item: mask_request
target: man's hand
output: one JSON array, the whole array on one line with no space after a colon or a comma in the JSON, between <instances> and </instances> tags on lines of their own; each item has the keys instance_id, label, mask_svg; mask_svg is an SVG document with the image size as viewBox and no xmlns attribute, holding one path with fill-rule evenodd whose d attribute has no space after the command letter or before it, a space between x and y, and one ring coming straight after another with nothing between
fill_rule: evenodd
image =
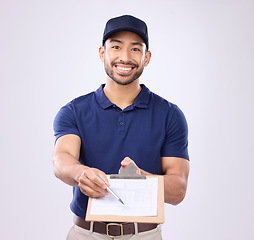
<instances>
[{"instance_id":1,"label":"man's hand","mask_svg":"<svg viewBox=\"0 0 254 240\"><path fill-rule=\"evenodd\" d=\"M105 187L110 185L109 184L106 174L98 169L92 168L82 165L79 161L79 157L81 144L81 140L79 136L72 134L68 134L61 137L56 141L53 158L54 170L55 175L64 182L70 185L75 187L79 186L82 193L90 197L97 198L105 196L109 194ZM98 177L99 175L106 183L106 184Z\"/></svg>"},{"instance_id":2,"label":"man's hand","mask_svg":"<svg viewBox=\"0 0 254 240\"><path fill-rule=\"evenodd\" d=\"M109 194L109 193L106 189L107 186L109 186L109 183L105 173L95 168L88 168L84 170L79 178L78 186L79 186L82 193L90 197L94 198L98 198L103 197ZM98 177L99 175L106 183L106 184Z\"/></svg>"},{"instance_id":3,"label":"man's hand","mask_svg":"<svg viewBox=\"0 0 254 240\"><path fill-rule=\"evenodd\" d=\"M189 173L189 161L186 159L174 157L161 157L162 170L164 178L164 189L165 203L169 203L173 205L177 205L178 204L184 199L186 193L188 177ZM135 164L135 162L128 157L125 157L121 163L121 168L125 168L128 166L132 163L136 166L137 172L139 174L148 175L152 175L152 174L141 169Z\"/></svg>"}]
</instances>

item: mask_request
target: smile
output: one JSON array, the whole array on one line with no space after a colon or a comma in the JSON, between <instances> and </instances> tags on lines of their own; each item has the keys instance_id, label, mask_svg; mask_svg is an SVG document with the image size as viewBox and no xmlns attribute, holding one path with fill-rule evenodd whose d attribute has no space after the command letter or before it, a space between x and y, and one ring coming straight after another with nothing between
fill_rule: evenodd
<instances>
[{"instance_id":1,"label":"smile","mask_svg":"<svg viewBox=\"0 0 254 240\"><path fill-rule=\"evenodd\" d=\"M120 74L127 75L131 74L133 70L135 67L134 65L126 65L120 64L122 65L118 64L116 64L114 65L117 70L118 73Z\"/></svg>"},{"instance_id":2,"label":"smile","mask_svg":"<svg viewBox=\"0 0 254 240\"><path fill-rule=\"evenodd\" d=\"M118 69L122 71L129 71L133 69L130 67L126 68L128 67L123 67L117 66Z\"/></svg>"}]
</instances>

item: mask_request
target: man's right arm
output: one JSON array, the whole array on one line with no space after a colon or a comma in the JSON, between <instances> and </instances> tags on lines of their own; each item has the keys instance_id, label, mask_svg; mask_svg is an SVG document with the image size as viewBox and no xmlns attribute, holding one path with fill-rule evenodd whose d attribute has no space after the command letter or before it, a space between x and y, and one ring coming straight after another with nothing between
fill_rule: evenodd
<instances>
[{"instance_id":1,"label":"man's right arm","mask_svg":"<svg viewBox=\"0 0 254 240\"><path fill-rule=\"evenodd\" d=\"M79 136L72 134L67 134L57 139L55 146L54 152L53 159L54 172L55 176L67 184L74 186L79 186L81 191L86 195L90 197L102 197L108 194L105 184L96 176L98 175L103 178L105 182L109 185L105 173L99 170L100 169L90 168L81 164L79 161L79 157L81 144L81 140Z\"/></svg>"}]
</instances>

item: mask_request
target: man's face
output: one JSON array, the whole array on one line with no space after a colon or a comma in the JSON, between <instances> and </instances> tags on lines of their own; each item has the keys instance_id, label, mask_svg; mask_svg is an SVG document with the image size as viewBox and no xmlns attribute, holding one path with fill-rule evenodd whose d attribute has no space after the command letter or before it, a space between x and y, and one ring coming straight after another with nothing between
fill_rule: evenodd
<instances>
[{"instance_id":1,"label":"man's face","mask_svg":"<svg viewBox=\"0 0 254 240\"><path fill-rule=\"evenodd\" d=\"M144 42L141 37L134 33L126 31L122 31L114 34L107 39L104 46L100 48L100 57L104 64L105 70L109 78L118 84L122 85L126 85L130 84L140 77L143 71L144 67L148 65L151 55L149 51L146 51L146 46Z\"/></svg>"}]
</instances>

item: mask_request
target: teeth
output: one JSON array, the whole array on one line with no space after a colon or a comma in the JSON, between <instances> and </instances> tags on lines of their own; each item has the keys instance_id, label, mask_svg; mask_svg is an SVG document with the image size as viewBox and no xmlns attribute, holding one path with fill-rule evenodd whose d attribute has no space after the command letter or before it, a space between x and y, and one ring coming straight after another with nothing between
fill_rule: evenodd
<instances>
[{"instance_id":1,"label":"teeth","mask_svg":"<svg viewBox=\"0 0 254 240\"><path fill-rule=\"evenodd\" d=\"M128 68L122 67L117 66L118 69L124 71L129 71L133 68Z\"/></svg>"}]
</instances>

